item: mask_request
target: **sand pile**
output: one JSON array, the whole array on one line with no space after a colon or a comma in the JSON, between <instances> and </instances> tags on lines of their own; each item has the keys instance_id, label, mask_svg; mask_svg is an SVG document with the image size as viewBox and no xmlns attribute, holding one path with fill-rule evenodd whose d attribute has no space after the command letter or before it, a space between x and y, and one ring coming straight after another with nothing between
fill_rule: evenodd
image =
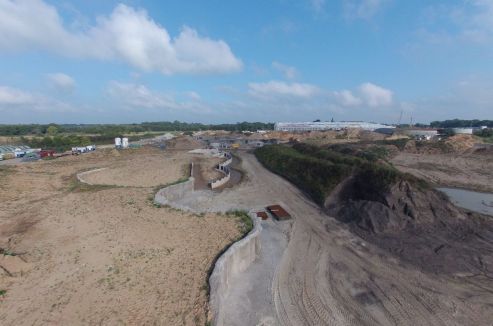
<instances>
[{"instance_id":1,"label":"sand pile","mask_svg":"<svg viewBox=\"0 0 493 326\"><path fill-rule=\"evenodd\" d=\"M470 149L474 147L475 143L479 142L473 137L475 136L471 135L456 135L451 137L449 137L446 141L445 139L445 144L451 148L454 152L463 152Z\"/></svg>"}]
</instances>

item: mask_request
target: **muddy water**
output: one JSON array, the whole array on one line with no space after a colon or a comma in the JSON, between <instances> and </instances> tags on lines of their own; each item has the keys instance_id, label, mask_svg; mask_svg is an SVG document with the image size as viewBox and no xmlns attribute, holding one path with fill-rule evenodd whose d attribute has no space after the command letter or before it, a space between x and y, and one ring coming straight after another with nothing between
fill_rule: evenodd
<instances>
[{"instance_id":1,"label":"muddy water","mask_svg":"<svg viewBox=\"0 0 493 326\"><path fill-rule=\"evenodd\" d=\"M456 205L467 209L476 212L493 216L493 193L484 193L466 190L453 188L436 188L446 194L447 194L451 201Z\"/></svg>"}]
</instances>

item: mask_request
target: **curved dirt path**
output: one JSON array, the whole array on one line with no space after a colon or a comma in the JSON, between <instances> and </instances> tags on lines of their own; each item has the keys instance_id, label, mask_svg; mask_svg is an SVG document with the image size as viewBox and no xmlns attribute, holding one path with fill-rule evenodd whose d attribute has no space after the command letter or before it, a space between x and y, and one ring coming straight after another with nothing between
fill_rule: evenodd
<instances>
[{"instance_id":1,"label":"curved dirt path","mask_svg":"<svg viewBox=\"0 0 493 326\"><path fill-rule=\"evenodd\" d=\"M178 203L196 211L225 211L231 209L249 209L279 202L294 216L294 223L287 246L273 276L272 285L272 296L277 320L267 324L294 325L490 325L493 318L493 281L476 276L451 276L427 274L398 261L387 253L351 234L344 225L323 214L318 207L291 184L263 168L252 154L241 153L242 167L247 173L247 180L236 187L219 193L197 191L188 194Z\"/></svg>"}]
</instances>

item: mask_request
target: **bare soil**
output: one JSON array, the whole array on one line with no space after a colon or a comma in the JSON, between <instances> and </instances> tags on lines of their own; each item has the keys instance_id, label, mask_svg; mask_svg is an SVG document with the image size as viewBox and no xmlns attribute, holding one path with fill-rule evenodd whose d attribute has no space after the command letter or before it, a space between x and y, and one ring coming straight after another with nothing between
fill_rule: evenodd
<instances>
[{"instance_id":1,"label":"bare soil","mask_svg":"<svg viewBox=\"0 0 493 326\"><path fill-rule=\"evenodd\" d=\"M139 150L115 152L100 151L75 157L66 157L51 161L43 161L0 168L0 248L5 249L0 256L0 290L7 291L0 299L0 325L7 325L114 325L119 324L204 325L207 307L206 286L207 271L216 254L240 235L237 220L217 214L194 215L167 208L156 208L151 201L154 186L174 181L182 177L182 165L188 163L183 153L169 153L147 148ZM102 181L104 185L89 186L77 184L75 173L108 166L107 172L93 177ZM117 171L130 174L128 178L121 178Z\"/></svg>"},{"instance_id":2,"label":"bare soil","mask_svg":"<svg viewBox=\"0 0 493 326\"><path fill-rule=\"evenodd\" d=\"M401 152L391 160L395 167L404 172L409 173L426 180L434 184L442 186L457 187L488 192L493 192L493 153L479 154L417 154Z\"/></svg>"},{"instance_id":3,"label":"bare soil","mask_svg":"<svg viewBox=\"0 0 493 326\"><path fill-rule=\"evenodd\" d=\"M213 194L197 191L178 203L197 211L222 211L237 207L248 209L266 206L278 202L293 216L293 227L288 237L287 246L279 242L283 247L281 259L275 264L275 272L271 277L259 278L263 283L248 291L247 296L243 293L231 294L232 303L220 312L228 316L238 316L232 325L448 325L490 325L493 318L493 284L490 273L466 273L456 272L438 273L418 267L383 248L354 234L349 226L326 214L293 185L262 167L252 154L240 153L242 159L241 166L248 176L245 181L235 187ZM261 276L268 270L262 270L261 260L251 267L260 270ZM435 257L431 255L423 257L423 264L432 263ZM273 289L267 301L262 293L264 288ZM266 305L262 310L253 310L258 300ZM453 257L454 249L434 248L439 252L443 250ZM491 242L491 235L483 241ZM271 265L267 264L263 267L272 269ZM417 228L415 236L420 235ZM254 275L245 275L254 279ZM249 288L241 284L240 288ZM434 236L431 229L429 236Z\"/></svg>"}]
</instances>

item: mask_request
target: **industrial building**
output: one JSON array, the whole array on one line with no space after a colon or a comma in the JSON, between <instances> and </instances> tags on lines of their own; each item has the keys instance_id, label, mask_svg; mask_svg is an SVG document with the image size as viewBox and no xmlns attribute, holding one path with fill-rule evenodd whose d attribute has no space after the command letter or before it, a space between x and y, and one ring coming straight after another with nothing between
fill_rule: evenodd
<instances>
[{"instance_id":1,"label":"industrial building","mask_svg":"<svg viewBox=\"0 0 493 326\"><path fill-rule=\"evenodd\" d=\"M400 131L402 134L421 140L429 140L433 138L438 136L439 132L435 129L434 129L433 129L413 128L415 129L404 129Z\"/></svg>"},{"instance_id":2,"label":"industrial building","mask_svg":"<svg viewBox=\"0 0 493 326\"><path fill-rule=\"evenodd\" d=\"M375 123L369 122L277 122L274 126L275 131L296 132L318 131L333 130L340 130L356 128L371 131L382 128L395 128L395 127L382 124Z\"/></svg>"}]
</instances>

